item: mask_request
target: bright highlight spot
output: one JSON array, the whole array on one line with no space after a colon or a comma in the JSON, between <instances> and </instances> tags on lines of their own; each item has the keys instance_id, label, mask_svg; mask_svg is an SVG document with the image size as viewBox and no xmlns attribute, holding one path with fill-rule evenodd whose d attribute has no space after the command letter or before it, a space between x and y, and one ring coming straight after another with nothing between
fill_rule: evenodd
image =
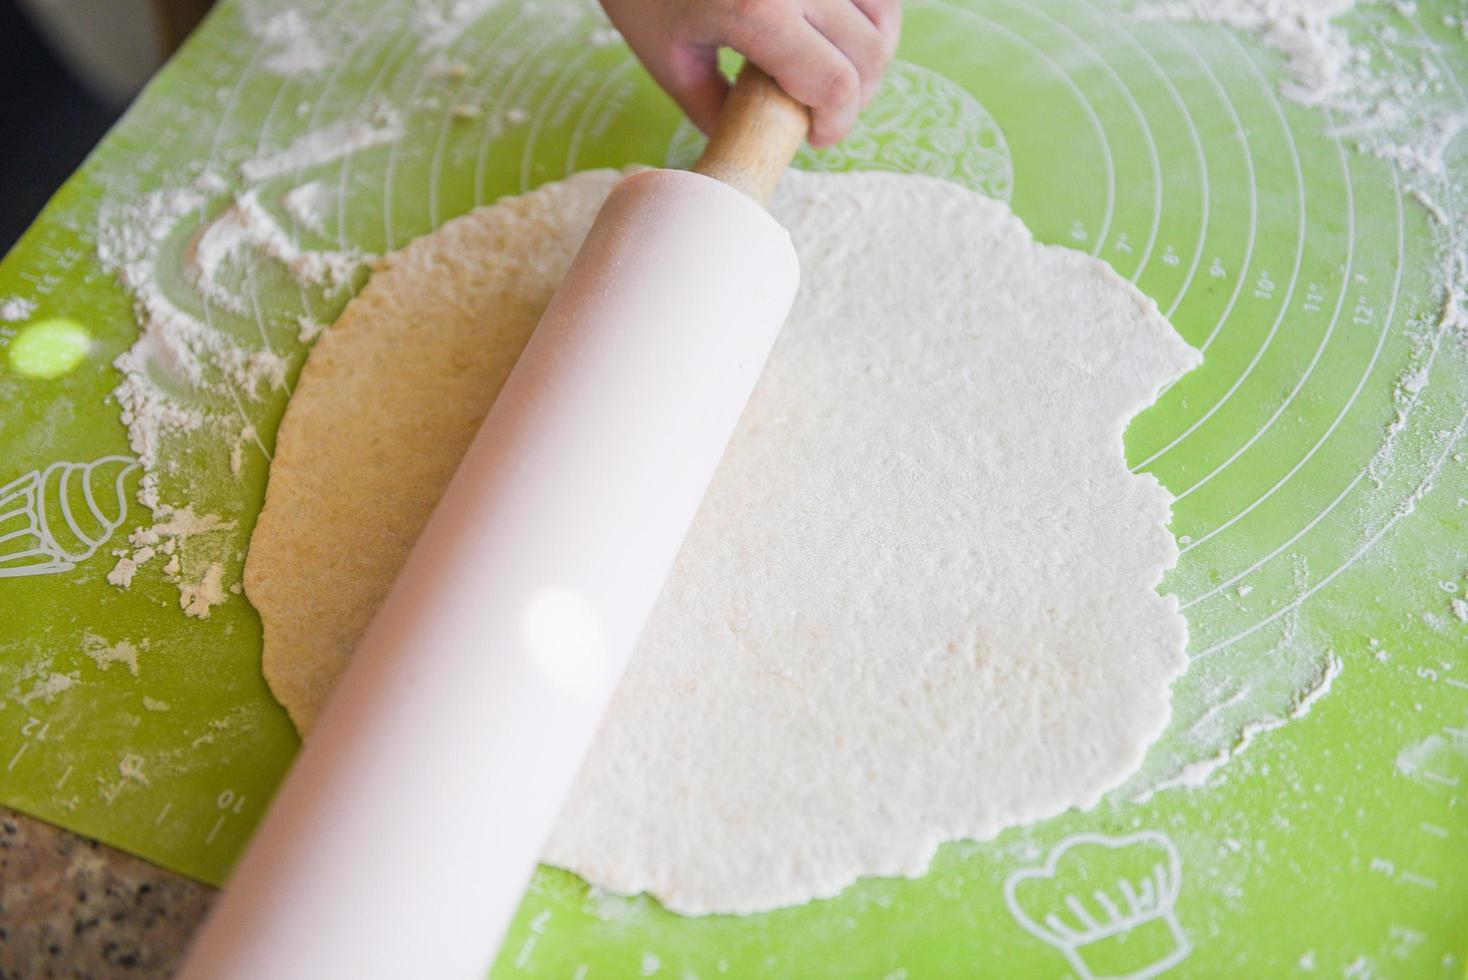
<instances>
[{"instance_id":1,"label":"bright highlight spot","mask_svg":"<svg viewBox=\"0 0 1468 980\"><path fill-rule=\"evenodd\" d=\"M91 348L92 340L86 328L79 322L66 318L55 318L35 322L22 329L11 342L8 348L8 361L11 368L19 374L40 379L52 379L67 374L79 365Z\"/></svg>"},{"instance_id":2,"label":"bright highlight spot","mask_svg":"<svg viewBox=\"0 0 1468 980\"><path fill-rule=\"evenodd\" d=\"M578 595L563 590L545 590L532 598L522 621L522 635L536 664L549 679L572 694L590 697L600 689L602 677L606 670L606 659L600 621L594 609Z\"/></svg>"}]
</instances>

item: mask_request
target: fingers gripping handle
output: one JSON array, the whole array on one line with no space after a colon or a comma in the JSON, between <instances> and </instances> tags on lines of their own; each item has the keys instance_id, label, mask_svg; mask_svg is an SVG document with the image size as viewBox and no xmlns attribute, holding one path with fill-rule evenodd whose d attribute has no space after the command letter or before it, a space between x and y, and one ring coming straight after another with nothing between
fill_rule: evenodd
<instances>
[{"instance_id":1,"label":"fingers gripping handle","mask_svg":"<svg viewBox=\"0 0 1468 980\"><path fill-rule=\"evenodd\" d=\"M811 120L809 109L786 93L771 77L751 62L746 63L724 103L708 146L691 169L695 172L716 179L742 192L762 205L767 203L781 175L808 134Z\"/></svg>"}]
</instances>

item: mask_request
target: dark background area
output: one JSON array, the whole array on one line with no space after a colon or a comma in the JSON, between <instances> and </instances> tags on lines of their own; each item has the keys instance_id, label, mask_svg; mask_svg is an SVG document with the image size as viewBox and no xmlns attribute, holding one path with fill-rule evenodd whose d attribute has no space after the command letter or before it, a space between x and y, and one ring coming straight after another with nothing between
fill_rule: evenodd
<instances>
[{"instance_id":1,"label":"dark background area","mask_svg":"<svg viewBox=\"0 0 1468 980\"><path fill-rule=\"evenodd\" d=\"M66 72L13 0L0 0L0 255L8 251L52 195L103 136L118 114L93 100Z\"/></svg>"}]
</instances>

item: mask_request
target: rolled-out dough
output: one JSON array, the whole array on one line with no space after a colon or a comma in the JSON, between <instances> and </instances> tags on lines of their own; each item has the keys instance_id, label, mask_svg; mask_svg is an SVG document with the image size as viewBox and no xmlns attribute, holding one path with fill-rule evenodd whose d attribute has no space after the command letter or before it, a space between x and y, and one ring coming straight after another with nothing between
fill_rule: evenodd
<instances>
[{"instance_id":1,"label":"rolled-out dough","mask_svg":"<svg viewBox=\"0 0 1468 980\"><path fill-rule=\"evenodd\" d=\"M1127 420L1198 359L1148 300L1099 260L1036 242L1004 206L944 181L893 174L788 174L772 208L795 240L804 278L796 306L730 446L544 856L615 893L648 892L679 913L750 912L833 894L863 875L919 875L941 841L978 837L1094 802L1132 772L1169 717L1169 683L1183 667L1186 626L1174 599L1155 590L1177 553L1168 530L1170 496L1151 476L1128 473L1121 439ZM307 729L558 283L617 172L585 173L457 219L390 256L312 351L280 429L265 507L251 543L245 585L265 624L265 676L299 727Z\"/></svg>"}]
</instances>

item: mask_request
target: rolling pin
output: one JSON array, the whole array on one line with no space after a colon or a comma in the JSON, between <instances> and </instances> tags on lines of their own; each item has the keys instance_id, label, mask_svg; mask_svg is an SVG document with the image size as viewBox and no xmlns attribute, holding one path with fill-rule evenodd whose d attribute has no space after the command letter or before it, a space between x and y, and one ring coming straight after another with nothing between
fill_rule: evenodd
<instances>
[{"instance_id":1,"label":"rolling pin","mask_svg":"<svg viewBox=\"0 0 1468 980\"><path fill-rule=\"evenodd\" d=\"M322 980L326 978L478 978L487 971L681 544L792 304L800 272L788 234L762 207L809 128L809 113L751 64L734 83L707 149L691 171L647 170L627 177L610 192L584 243L456 472L185 961L184 980Z\"/></svg>"}]
</instances>

